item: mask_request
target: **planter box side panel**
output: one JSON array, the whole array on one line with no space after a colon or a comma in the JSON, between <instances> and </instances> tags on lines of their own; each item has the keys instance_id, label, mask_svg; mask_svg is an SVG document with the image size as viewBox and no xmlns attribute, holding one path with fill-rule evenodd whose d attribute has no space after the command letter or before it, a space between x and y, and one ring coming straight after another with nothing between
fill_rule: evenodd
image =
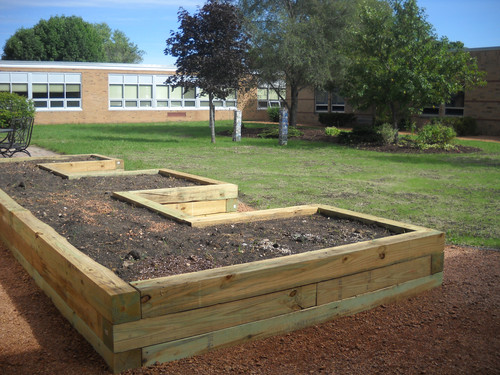
<instances>
[{"instance_id":1,"label":"planter box side panel","mask_svg":"<svg viewBox=\"0 0 500 375\"><path fill-rule=\"evenodd\" d=\"M279 258L187 274L135 282L131 283L141 292L143 318L164 315L170 313L189 310L279 291L328 280L348 275L379 268L409 260L444 252L444 235L440 232L426 231L408 233L365 242L347 245Z\"/></svg>"},{"instance_id":2,"label":"planter box side panel","mask_svg":"<svg viewBox=\"0 0 500 375\"><path fill-rule=\"evenodd\" d=\"M373 308L380 305L389 303L416 295L422 292L439 286L442 282L442 272L436 274L349 298L271 318L232 327L196 336L143 348L143 366L151 365L157 362L167 362L204 353L214 349L240 344L251 340L264 338L300 329L331 320L338 317L350 315Z\"/></svg>"}]
</instances>

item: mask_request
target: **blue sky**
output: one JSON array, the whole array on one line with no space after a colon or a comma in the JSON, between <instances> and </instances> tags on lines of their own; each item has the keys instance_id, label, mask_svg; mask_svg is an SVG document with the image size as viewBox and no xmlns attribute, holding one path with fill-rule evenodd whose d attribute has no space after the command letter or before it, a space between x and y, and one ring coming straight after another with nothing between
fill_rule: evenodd
<instances>
[{"instance_id":1,"label":"blue sky","mask_svg":"<svg viewBox=\"0 0 500 375\"><path fill-rule=\"evenodd\" d=\"M143 63L150 64L173 65L176 59L164 55L165 41L170 36L170 31L178 28L177 15L180 5L191 13L204 4L204 0L85 0L0 0L0 46L3 50L6 40L20 28L31 28L41 19L47 19L52 16L61 15L69 16L74 15L82 17L86 21L92 23L106 22L111 28L123 31L133 43L146 52ZM438 36L447 36L451 41L460 40L469 48L500 46L500 0L418 0L419 6L425 8L428 20L434 26Z\"/></svg>"}]
</instances>

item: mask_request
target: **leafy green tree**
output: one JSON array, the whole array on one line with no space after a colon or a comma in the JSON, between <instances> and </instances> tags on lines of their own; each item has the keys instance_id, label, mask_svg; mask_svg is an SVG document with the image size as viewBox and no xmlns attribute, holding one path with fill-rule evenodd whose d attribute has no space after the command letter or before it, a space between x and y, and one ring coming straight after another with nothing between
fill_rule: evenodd
<instances>
[{"instance_id":1,"label":"leafy green tree","mask_svg":"<svg viewBox=\"0 0 500 375\"><path fill-rule=\"evenodd\" d=\"M242 16L236 7L227 1L209 0L197 13L191 15L181 7L178 14L180 25L178 32L172 32L164 52L177 58L176 63L177 68L176 75L170 77L167 83L190 89L198 87L202 90L201 94L209 96L209 103L211 138L212 143L215 143L215 110L214 99L225 99L242 85L242 80L250 74L247 64L248 37L243 30Z\"/></svg>"},{"instance_id":2,"label":"leafy green tree","mask_svg":"<svg viewBox=\"0 0 500 375\"><path fill-rule=\"evenodd\" d=\"M285 102L289 112L289 120L291 127L296 125L299 92L306 87L322 87L326 84L339 82L342 77L343 56L340 54L344 31L349 23L354 1L340 0L239 0L238 5L245 16L248 33L252 35L251 44L251 58L254 70L259 76L260 80L272 86L276 82L285 81L289 88L290 98ZM278 86L275 90L283 101Z\"/></svg>"},{"instance_id":3,"label":"leafy green tree","mask_svg":"<svg viewBox=\"0 0 500 375\"><path fill-rule=\"evenodd\" d=\"M375 107L377 113L388 114L395 129L399 120L410 115L420 113L425 106L449 101L452 96L458 92L476 85L484 84L483 75L478 69L477 63L463 47L462 43L457 42L451 43L446 38L438 39L431 24L427 21L424 11L418 7L415 0L392 0L386 1L370 0L362 3L358 8L358 26L352 29L350 42L346 46L346 50L350 51L350 64L342 93L355 108L366 109Z\"/></svg>"},{"instance_id":4,"label":"leafy green tree","mask_svg":"<svg viewBox=\"0 0 500 375\"><path fill-rule=\"evenodd\" d=\"M102 23L94 25L101 36L103 41L104 53L104 62L121 63L140 63L145 52L139 48L136 44L132 43L126 35L121 31L117 29L113 30L105 23Z\"/></svg>"},{"instance_id":5,"label":"leafy green tree","mask_svg":"<svg viewBox=\"0 0 500 375\"><path fill-rule=\"evenodd\" d=\"M144 51L140 50L135 44L131 43L124 33L118 30L111 30L107 23L93 24L85 22L82 18L74 16L69 17L63 16L56 16L46 20L41 20L32 28L27 29L23 28L17 30L15 34L8 39L4 47L2 59L7 60L48 61L116 62L131 63L141 62Z\"/></svg>"},{"instance_id":6,"label":"leafy green tree","mask_svg":"<svg viewBox=\"0 0 500 375\"><path fill-rule=\"evenodd\" d=\"M45 61L103 61L104 57L103 44L101 38L96 29L92 24L85 22L82 18L74 16L69 17L61 16L52 17L48 20L42 20L32 28L32 32L28 32L29 29L22 29L17 31L6 43L2 59L18 60L23 59ZM28 38L31 39L28 44Z\"/></svg>"}]
</instances>

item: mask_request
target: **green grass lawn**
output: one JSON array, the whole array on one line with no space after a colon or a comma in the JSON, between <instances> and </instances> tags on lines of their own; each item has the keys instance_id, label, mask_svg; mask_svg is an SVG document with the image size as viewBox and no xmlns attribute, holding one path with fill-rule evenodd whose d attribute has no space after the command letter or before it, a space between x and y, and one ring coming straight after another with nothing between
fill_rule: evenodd
<instances>
[{"instance_id":1,"label":"green grass lawn","mask_svg":"<svg viewBox=\"0 0 500 375\"><path fill-rule=\"evenodd\" d=\"M230 137L217 136L217 144L211 144L208 122L137 124L92 124L36 126L32 143L58 152L70 154L97 153L125 159L125 169L139 169L164 167L201 175L234 183L239 185L241 199L248 204L260 209L311 203L322 203L445 231L448 243L469 245L500 249L500 144L474 141L460 141L461 144L482 148L483 152L468 154L393 154L359 150L328 143L290 140L287 147L279 147L275 139L244 139L239 143L232 142ZM216 122L217 131L231 129L231 122Z\"/></svg>"}]
</instances>

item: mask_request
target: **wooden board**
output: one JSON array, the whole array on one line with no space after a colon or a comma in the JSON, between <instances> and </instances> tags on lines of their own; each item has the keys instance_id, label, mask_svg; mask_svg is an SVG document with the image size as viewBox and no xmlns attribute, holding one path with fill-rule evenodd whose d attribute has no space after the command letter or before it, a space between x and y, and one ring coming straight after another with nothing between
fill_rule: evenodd
<instances>
[{"instance_id":1,"label":"wooden board","mask_svg":"<svg viewBox=\"0 0 500 375\"><path fill-rule=\"evenodd\" d=\"M216 185L212 185L194 186L171 188L134 191L127 191L144 199L147 199L160 204L179 203L198 201L220 200L238 197L238 189L237 185L229 184L220 184Z\"/></svg>"},{"instance_id":2,"label":"wooden board","mask_svg":"<svg viewBox=\"0 0 500 375\"><path fill-rule=\"evenodd\" d=\"M314 283L386 266L404 261L442 252L444 245L444 236L442 232L428 230L426 231L412 232L374 240L325 249L273 259L203 271L130 283L140 291L142 300L142 317L152 317L226 302Z\"/></svg>"},{"instance_id":3,"label":"wooden board","mask_svg":"<svg viewBox=\"0 0 500 375\"><path fill-rule=\"evenodd\" d=\"M233 326L305 309L314 306L316 302L316 285L305 286L237 301L189 311L166 315L113 326L114 346L115 352L119 352L183 338L217 330Z\"/></svg>"},{"instance_id":4,"label":"wooden board","mask_svg":"<svg viewBox=\"0 0 500 375\"><path fill-rule=\"evenodd\" d=\"M294 217L312 215L318 211L317 207L312 205L305 205L301 206L294 206L290 207L264 210L232 213L210 215L210 216L191 218L190 222L193 227L202 227L225 224L242 223L276 219L282 219Z\"/></svg>"},{"instance_id":5,"label":"wooden board","mask_svg":"<svg viewBox=\"0 0 500 375\"><path fill-rule=\"evenodd\" d=\"M178 210L188 215L192 216L209 215L219 213L225 213L227 209L227 200L209 200L207 201L180 203L165 204L164 206L175 210Z\"/></svg>"},{"instance_id":6,"label":"wooden board","mask_svg":"<svg viewBox=\"0 0 500 375\"><path fill-rule=\"evenodd\" d=\"M204 185L209 185L226 184L226 182L221 181L201 176L191 174L164 168L161 168L159 171L160 174L167 176L185 179L191 181Z\"/></svg>"},{"instance_id":7,"label":"wooden board","mask_svg":"<svg viewBox=\"0 0 500 375\"><path fill-rule=\"evenodd\" d=\"M401 299L409 297L438 286L442 283L442 272L429 276L343 300L266 319L183 339L143 348L143 366L151 365L158 361L165 362L200 354L218 348L240 344L251 340L260 339L292 331L328 321L341 316L350 315Z\"/></svg>"},{"instance_id":8,"label":"wooden board","mask_svg":"<svg viewBox=\"0 0 500 375\"><path fill-rule=\"evenodd\" d=\"M431 256L425 256L425 257L414 259L406 262L398 263L388 266L354 274L318 283L318 289L317 304L320 305L352 297L388 287L412 280L428 276L431 274Z\"/></svg>"}]
</instances>

